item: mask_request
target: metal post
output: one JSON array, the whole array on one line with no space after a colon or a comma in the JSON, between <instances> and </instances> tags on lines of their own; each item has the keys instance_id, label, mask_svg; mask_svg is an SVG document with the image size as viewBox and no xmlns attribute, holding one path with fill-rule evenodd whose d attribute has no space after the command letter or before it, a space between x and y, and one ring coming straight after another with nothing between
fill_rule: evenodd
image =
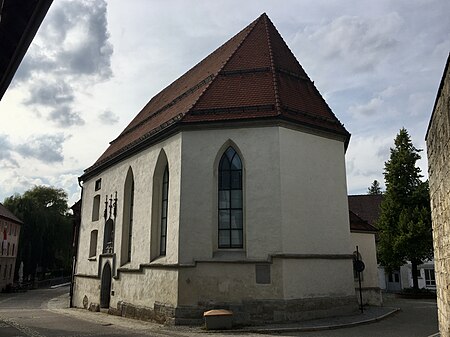
<instances>
[{"instance_id":1,"label":"metal post","mask_svg":"<svg viewBox=\"0 0 450 337\"><path fill-rule=\"evenodd\" d=\"M361 273L358 269L357 273L358 272L359 291L360 297L360 308L362 314L364 310L363 307L362 289L361 282ZM357 261L359 261L359 251L358 246L356 246L357 256Z\"/></svg>"}]
</instances>

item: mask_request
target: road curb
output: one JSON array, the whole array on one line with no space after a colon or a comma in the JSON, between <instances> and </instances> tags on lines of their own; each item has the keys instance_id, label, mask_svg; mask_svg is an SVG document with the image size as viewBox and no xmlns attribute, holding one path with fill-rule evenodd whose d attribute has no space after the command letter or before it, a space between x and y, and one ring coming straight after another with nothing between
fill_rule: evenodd
<instances>
[{"instance_id":1,"label":"road curb","mask_svg":"<svg viewBox=\"0 0 450 337\"><path fill-rule=\"evenodd\" d=\"M317 331L330 330L353 327L356 326L373 323L377 322L395 314L402 309L399 308L393 308L390 311L380 316L368 319L352 322L337 324L324 325L314 326L292 327L260 328L248 328L225 330L213 330L201 331L207 333L215 332L226 333L258 333L262 334L277 333L300 332L310 332Z\"/></svg>"}]
</instances>

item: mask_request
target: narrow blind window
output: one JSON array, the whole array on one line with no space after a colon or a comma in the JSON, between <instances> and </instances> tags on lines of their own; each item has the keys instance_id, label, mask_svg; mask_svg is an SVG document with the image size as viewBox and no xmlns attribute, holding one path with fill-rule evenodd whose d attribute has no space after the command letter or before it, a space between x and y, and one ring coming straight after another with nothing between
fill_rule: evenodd
<instances>
[{"instance_id":1,"label":"narrow blind window","mask_svg":"<svg viewBox=\"0 0 450 337\"><path fill-rule=\"evenodd\" d=\"M229 147L222 156L219 164L218 201L218 248L243 248L243 221L242 192L242 165L240 157L232 147Z\"/></svg>"},{"instance_id":2,"label":"narrow blind window","mask_svg":"<svg viewBox=\"0 0 450 337\"><path fill-rule=\"evenodd\" d=\"M168 202L169 177L168 165L167 164L163 176L162 191L162 195L161 218L161 224L160 247L160 255L165 257L166 253L167 224Z\"/></svg>"}]
</instances>

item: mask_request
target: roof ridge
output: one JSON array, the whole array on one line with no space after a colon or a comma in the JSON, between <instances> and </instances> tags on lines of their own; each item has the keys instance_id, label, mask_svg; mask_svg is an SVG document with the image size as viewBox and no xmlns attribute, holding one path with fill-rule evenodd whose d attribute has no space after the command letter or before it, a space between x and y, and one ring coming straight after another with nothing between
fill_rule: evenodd
<instances>
[{"instance_id":1,"label":"roof ridge","mask_svg":"<svg viewBox=\"0 0 450 337\"><path fill-rule=\"evenodd\" d=\"M259 21L265 14L264 12L262 15L255 20L245 28L244 29L248 29L247 33L245 35L236 47L230 54L228 57L219 69L215 75L211 75L212 77L211 82L207 83L205 87L197 99L187 111L188 112L184 113L182 119L193 110L199 101L203 96L209 87L212 85L224 68L239 49L250 34L254 29Z\"/></svg>"},{"instance_id":2,"label":"roof ridge","mask_svg":"<svg viewBox=\"0 0 450 337\"><path fill-rule=\"evenodd\" d=\"M198 88L213 81L216 75L210 74L210 75L202 79L192 87L188 88L178 96L174 98L171 102L161 107L157 110L149 114L143 119L131 127L133 120L130 123L116 138L108 143L112 144L126 135L130 133L158 115L169 108L177 102L190 94ZM258 21L261 18L259 17L240 31L230 39L226 41L219 47L206 57L204 58L178 78L167 86L157 94L150 99L141 110L141 112L145 110L158 98L164 93L167 92L177 84L177 82L189 76L190 73L196 69L200 68L206 61L211 56L219 53L221 49L235 37L246 30L251 31ZM219 72L228 61L229 57L226 62L220 67ZM243 38L243 41L248 36L248 32ZM206 85L205 90L210 86Z\"/></svg>"},{"instance_id":3,"label":"roof ridge","mask_svg":"<svg viewBox=\"0 0 450 337\"><path fill-rule=\"evenodd\" d=\"M275 108L277 112L278 115L281 115L281 107L279 94L277 78L276 77L276 71L273 53L271 39L270 37L268 23L270 20L267 15L264 12L262 15L264 19L266 34L268 44L270 63L272 72L272 76L274 88L275 102Z\"/></svg>"}]
</instances>

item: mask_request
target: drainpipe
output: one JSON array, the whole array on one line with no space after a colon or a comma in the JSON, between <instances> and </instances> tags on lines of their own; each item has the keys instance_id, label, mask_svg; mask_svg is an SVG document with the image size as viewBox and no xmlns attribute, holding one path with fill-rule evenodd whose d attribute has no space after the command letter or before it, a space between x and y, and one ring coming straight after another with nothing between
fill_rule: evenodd
<instances>
[{"instance_id":1,"label":"drainpipe","mask_svg":"<svg viewBox=\"0 0 450 337\"><path fill-rule=\"evenodd\" d=\"M73 235L73 242L72 271L70 289L69 296L70 300L69 303L69 307L72 308L73 306L73 294L75 278L76 265L77 261L77 257L79 242L79 235L81 223L81 214L83 199L83 186L81 182L80 178L78 178L78 183L81 189L80 208L80 212L79 217L80 215L80 221L76 220L77 224L76 222Z\"/></svg>"}]
</instances>

